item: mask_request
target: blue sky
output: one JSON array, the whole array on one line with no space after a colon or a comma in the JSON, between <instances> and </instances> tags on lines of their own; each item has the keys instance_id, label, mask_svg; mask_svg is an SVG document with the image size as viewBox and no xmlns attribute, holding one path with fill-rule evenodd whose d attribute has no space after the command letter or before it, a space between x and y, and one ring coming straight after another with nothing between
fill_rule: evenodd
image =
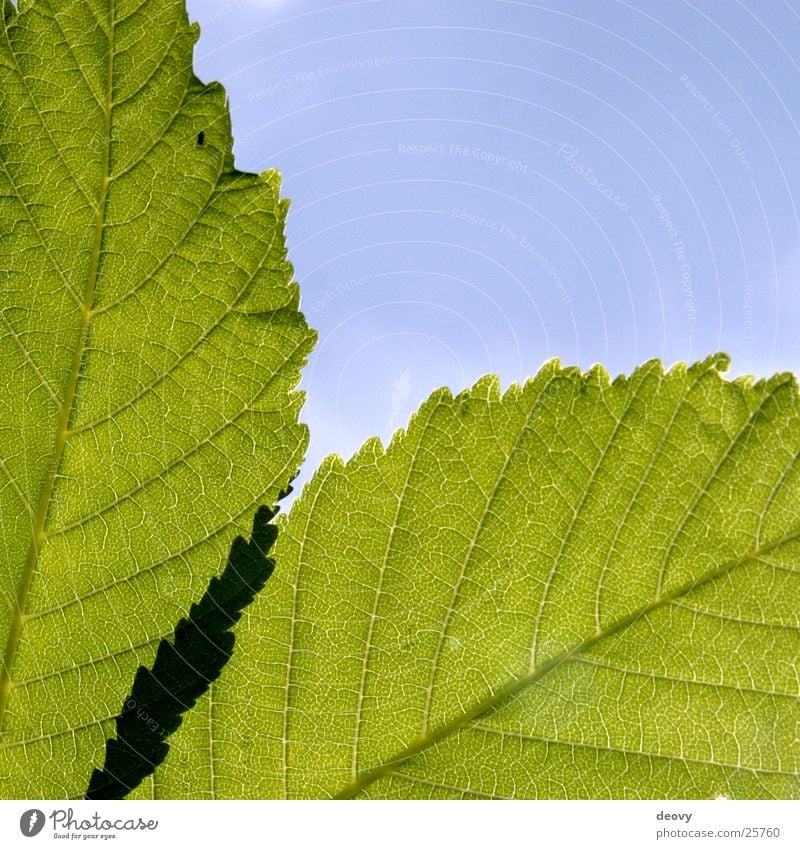
<instances>
[{"instance_id":1,"label":"blue sky","mask_svg":"<svg viewBox=\"0 0 800 849\"><path fill-rule=\"evenodd\" d=\"M281 169L292 206L287 226L290 253L308 319L321 338L302 382L308 396L303 417L312 430L309 468L333 450L347 457L373 433L387 439L434 387L464 388L485 372L498 372L504 384L527 377L551 356L585 368L600 361L615 375L655 356L670 363L728 350L735 374L798 370L800 228L800 2L651 0L531 3L514 0L368 0L340 4L298 0L189 0L190 14L203 25L195 60L200 77L223 81L230 97L237 165L245 170Z\"/></svg>"}]
</instances>

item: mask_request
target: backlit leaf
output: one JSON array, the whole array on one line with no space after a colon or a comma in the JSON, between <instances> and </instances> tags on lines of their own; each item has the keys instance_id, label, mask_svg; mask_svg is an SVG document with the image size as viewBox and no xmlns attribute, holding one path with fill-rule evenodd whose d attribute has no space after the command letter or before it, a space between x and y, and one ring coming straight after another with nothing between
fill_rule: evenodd
<instances>
[{"instance_id":1,"label":"backlit leaf","mask_svg":"<svg viewBox=\"0 0 800 849\"><path fill-rule=\"evenodd\" d=\"M585 374L550 363L532 381L503 393L491 376L456 397L438 390L385 450L373 439L347 464L329 457L280 526L274 577L240 622L235 657L177 736L170 757L144 792L161 797L588 798L800 798L800 407L795 379L784 374L763 382L724 380L726 357L668 371L655 361L611 382L600 367Z\"/></svg>"},{"instance_id":2,"label":"backlit leaf","mask_svg":"<svg viewBox=\"0 0 800 849\"><path fill-rule=\"evenodd\" d=\"M7 386L0 399L0 517L2 525L0 576L0 798L82 796L92 768L102 765L104 744L138 665L150 666L159 639L168 635L223 567L235 533L248 533L257 504L273 505L302 460L307 435L296 419L302 398L294 390L313 338L300 313L282 233L288 203L279 199L278 174L247 175L234 170L225 94L219 85L204 86L192 73L192 51L199 32L188 20L181 0L21 0L19 11L4 0L0 42L0 368Z\"/></svg>"}]
</instances>

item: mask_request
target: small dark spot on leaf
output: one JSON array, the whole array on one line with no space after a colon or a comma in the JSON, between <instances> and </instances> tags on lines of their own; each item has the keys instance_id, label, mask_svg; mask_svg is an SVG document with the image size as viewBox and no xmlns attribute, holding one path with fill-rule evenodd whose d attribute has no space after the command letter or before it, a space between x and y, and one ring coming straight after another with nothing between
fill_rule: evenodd
<instances>
[{"instance_id":1,"label":"small dark spot on leaf","mask_svg":"<svg viewBox=\"0 0 800 849\"><path fill-rule=\"evenodd\" d=\"M198 134L197 139L197 144L203 147L205 138L204 131L202 131Z\"/></svg>"}]
</instances>

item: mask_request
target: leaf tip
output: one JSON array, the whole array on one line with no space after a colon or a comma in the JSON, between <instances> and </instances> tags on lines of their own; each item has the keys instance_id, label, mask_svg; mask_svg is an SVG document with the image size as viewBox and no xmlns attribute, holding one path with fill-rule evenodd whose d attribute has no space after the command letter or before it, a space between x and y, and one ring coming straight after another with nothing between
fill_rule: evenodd
<instances>
[{"instance_id":1,"label":"leaf tip","mask_svg":"<svg viewBox=\"0 0 800 849\"><path fill-rule=\"evenodd\" d=\"M459 392L454 399L457 403L461 403L477 397L491 401L499 400L501 396L501 385L499 376L493 373L489 373L481 376L474 382L472 386Z\"/></svg>"},{"instance_id":2,"label":"leaf tip","mask_svg":"<svg viewBox=\"0 0 800 849\"><path fill-rule=\"evenodd\" d=\"M700 363L710 370L714 370L721 374L727 373L730 369L731 365L731 356L725 352L720 351L710 355Z\"/></svg>"},{"instance_id":3,"label":"leaf tip","mask_svg":"<svg viewBox=\"0 0 800 849\"><path fill-rule=\"evenodd\" d=\"M353 463L357 465L366 462L373 462L384 454L385 450L381 439L375 435L366 440L360 448L355 453L348 464Z\"/></svg>"},{"instance_id":4,"label":"leaf tip","mask_svg":"<svg viewBox=\"0 0 800 849\"><path fill-rule=\"evenodd\" d=\"M595 363L582 378L589 383L593 383L602 388L610 386L612 382L610 374L606 368L601 363Z\"/></svg>"}]
</instances>

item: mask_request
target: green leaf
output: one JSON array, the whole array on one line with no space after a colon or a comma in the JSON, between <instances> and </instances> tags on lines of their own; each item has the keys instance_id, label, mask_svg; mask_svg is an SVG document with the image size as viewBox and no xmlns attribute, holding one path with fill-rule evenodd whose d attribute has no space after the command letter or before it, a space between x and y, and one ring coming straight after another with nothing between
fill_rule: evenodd
<instances>
[{"instance_id":1,"label":"green leaf","mask_svg":"<svg viewBox=\"0 0 800 849\"><path fill-rule=\"evenodd\" d=\"M235 639L230 629L239 620L242 610L252 602L274 570L274 561L266 556L275 541L278 529L270 523L275 512L261 506L256 514L250 541L237 536L232 545L227 564L221 575L212 579L201 600L191 606L188 618L179 621L172 638L160 641L152 668L138 667L131 690L116 720L116 736L108 741L103 768L94 770L86 793L86 799L120 799L125 797L162 763L169 750L166 740L181 724L183 716L210 687L232 655Z\"/></svg>"},{"instance_id":2,"label":"green leaf","mask_svg":"<svg viewBox=\"0 0 800 849\"><path fill-rule=\"evenodd\" d=\"M275 550L276 574L239 624L237 651L203 704L191 714L147 792L155 796L278 797L674 797L800 798L800 406L794 377L782 374L764 382L723 379L728 360L721 356L665 373L656 361L612 382L600 367L585 373L550 362L533 380L502 393L492 376L454 398L445 389L435 393L385 451L373 439L347 464L329 457L283 522Z\"/></svg>"},{"instance_id":3,"label":"green leaf","mask_svg":"<svg viewBox=\"0 0 800 849\"><path fill-rule=\"evenodd\" d=\"M302 461L308 435L296 420L303 397L294 390L313 338L298 310L298 296L282 238L287 202L280 200L278 174L244 175L233 168L229 122L223 89L197 81L190 65L198 30L188 20L181 0L21 0L19 13L5 0L0 33L0 263L3 279L0 319L0 368L8 383L0 402L0 507L4 552L0 573L0 798L82 796L92 768L101 765L105 741L138 665L151 665L157 645L222 568L234 534L247 533L257 504L273 504Z\"/></svg>"}]
</instances>

